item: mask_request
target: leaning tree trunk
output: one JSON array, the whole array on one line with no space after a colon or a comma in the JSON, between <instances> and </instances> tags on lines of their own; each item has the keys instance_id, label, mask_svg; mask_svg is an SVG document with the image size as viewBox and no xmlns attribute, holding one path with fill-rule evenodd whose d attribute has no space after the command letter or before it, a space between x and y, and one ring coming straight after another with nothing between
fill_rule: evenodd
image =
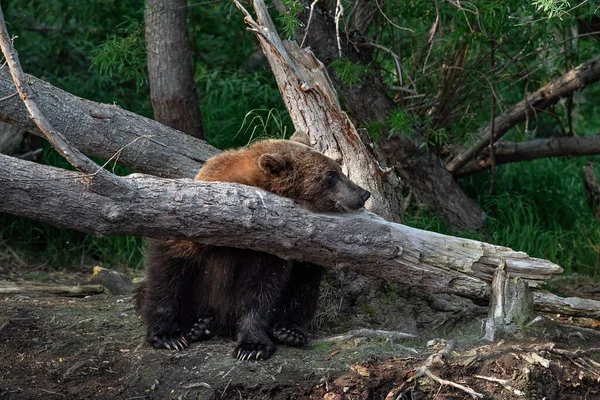
<instances>
[{"instance_id":1,"label":"leaning tree trunk","mask_svg":"<svg viewBox=\"0 0 600 400\"><path fill-rule=\"evenodd\" d=\"M187 24L187 0L147 0L145 10L145 32L147 48L147 61L149 76L150 91L155 120L198 138L204 137L201 111L195 84Z\"/></svg>"},{"instance_id":2,"label":"leaning tree trunk","mask_svg":"<svg viewBox=\"0 0 600 400\"><path fill-rule=\"evenodd\" d=\"M390 221L400 221L402 208L400 181L389 171L384 170L371 152L363 143L348 115L342 111L326 69L309 49L300 49L294 41L281 41L263 0L252 0L256 16L256 21L240 3L234 0L245 16L245 21L256 35L274 74L284 101L296 128L309 134L313 147L339 162L350 179L371 192L371 196L365 207Z\"/></svg>"},{"instance_id":3,"label":"leaning tree trunk","mask_svg":"<svg viewBox=\"0 0 600 400\"><path fill-rule=\"evenodd\" d=\"M422 149L409 140L403 138L395 137L390 140L381 139L380 143L373 143L373 148L381 163L395 169L405 185L409 187L420 202L430 207L447 220L455 229L472 231L482 228L485 222L486 215L476 203L466 195L445 168L437 156ZM297 41L303 41L327 67L339 58L337 37L340 36L341 52L351 61L367 65L372 62L373 48L367 45L366 33L369 25L379 13L375 5L371 2L359 0L354 4L355 10L360 10L352 22L353 30L337 33L333 13L322 3L317 3L308 25L309 11L306 11L302 17L304 25L296 33ZM363 126L371 122L384 122L388 120L390 112L398 108L389 97L379 74L376 70L362 82L346 87L330 69L332 79L344 100L344 104L353 118ZM286 12L281 0L274 0L275 6L282 12Z\"/></svg>"}]
</instances>

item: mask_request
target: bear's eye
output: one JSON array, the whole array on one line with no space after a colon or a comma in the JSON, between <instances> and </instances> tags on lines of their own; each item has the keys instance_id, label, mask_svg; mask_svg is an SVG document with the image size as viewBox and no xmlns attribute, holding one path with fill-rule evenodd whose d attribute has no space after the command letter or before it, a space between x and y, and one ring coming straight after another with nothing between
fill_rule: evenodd
<instances>
[{"instance_id":1,"label":"bear's eye","mask_svg":"<svg viewBox=\"0 0 600 400\"><path fill-rule=\"evenodd\" d=\"M329 172L327 175L326 180L326 184L328 188L331 188L336 185L336 184L340 179L338 173L334 172Z\"/></svg>"}]
</instances>

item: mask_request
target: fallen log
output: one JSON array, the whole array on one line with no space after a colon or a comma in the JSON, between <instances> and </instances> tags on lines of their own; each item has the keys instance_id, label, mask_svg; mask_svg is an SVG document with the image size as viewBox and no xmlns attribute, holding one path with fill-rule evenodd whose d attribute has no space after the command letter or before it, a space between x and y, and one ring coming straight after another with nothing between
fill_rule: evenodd
<instances>
[{"instance_id":1,"label":"fallen log","mask_svg":"<svg viewBox=\"0 0 600 400\"><path fill-rule=\"evenodd\" d=\"M5 295L27 294L28 295L47 295L69 297L82 297L101 294L105 293L105 288L101 285L85 285L71 286L52 283L36 282L31 282L23 281L19 282L5 281L0 281L0 294Z\"/></svg>"},{"instance_id":2,"label":"fallen log","mask_svg":"<svg viewBox=\"0 0 600 400\"><path fill-rule=\"evenodd\" d=\"M36 103L45 117L56 130L62 133L68 142L86 155L98 157L108 160L118 155L118 162L139 172L171 178L194 177L206 159L221 152L203 141L149 119L123 109L115 105L104 104L77 97L31 75L27 75L31 90L34 94ZM42 137L45 137L31 118L25 106L17 93L8 68L0 68L0 120Z\"/></svg>"},{"instance_id":3,"label":"fallen log","mask_svg":"<svg viewBox=\"0 0 600 400\"><path fill-rule=\"evenodd\" d=\"M123 184L105 187L94 186L94 177L0 155L0 185L2 192L1 211L101 236L115 234L138 235L156 238L174 238L195 240L208 244L254 249L271 253L283 258L315 263L331 269L350 269L362 274L387 280L412 284L434 293L447 293L479 299L488 299L490 290L488 284L498 263L504 259L509 275L523 279L532 287L541 287L545 279L562 272L562 268L549 261L530 257L526 254L504 247L420 230L384 220L371 214L315 214L289 200L255 188L237 184L209 183L183 179L173 180L138 174L118 178ZM579 312L577 304L573 304L571 312ZM570 307L560 303L561 312Z\"/></svg>"}]
</instances>

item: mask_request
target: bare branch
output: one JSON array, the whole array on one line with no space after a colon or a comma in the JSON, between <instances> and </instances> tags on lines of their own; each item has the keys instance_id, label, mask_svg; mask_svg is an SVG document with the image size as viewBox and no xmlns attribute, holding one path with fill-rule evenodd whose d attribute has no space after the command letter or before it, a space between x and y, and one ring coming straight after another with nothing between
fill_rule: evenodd
<instances>
[{"instance_id":1,"label":"bare branch","mask_svg":"<svg viewBox=\"0 0 600 400\"><path fill-rule=\"evenodd\" d=\"M525 142L505 142L501 141L495 144L495 159L496 165L515 162L528 161L543 158L566 156L579 156L600 154L600 135L593 136L573 137L554 137L543 139L538 139ZM490 168L492 164L491 156L485 151L478 160L473 161L453 175L458 178L472 175Z\"/></svg>"},{"instance_id":2,"label":"bare branch","mask_svg":"<svg viewBox=\"0 0 600 400\"><path fill-rule=\"evenodd\" d=\"M491 123L480 129L478 133L479 137L473 145L450 161L446 166L454 175L469 162L475 158L491 141L495 142L500 138L511 128L528 117L547 108L572 93L600 80L600 56L599 56L578 66L534 92L499 116L494 119L495 136L491 137Z\"/></svg>"}]
</instances>

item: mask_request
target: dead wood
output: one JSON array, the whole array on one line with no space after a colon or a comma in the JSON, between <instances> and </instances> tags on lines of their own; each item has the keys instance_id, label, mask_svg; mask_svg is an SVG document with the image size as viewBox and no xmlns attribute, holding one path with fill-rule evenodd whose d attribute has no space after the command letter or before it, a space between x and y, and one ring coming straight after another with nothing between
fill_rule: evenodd
<instances>
[{"instance_id":1,"label":"dead wood","mask_svg":"<svg viewBox=\"0 0 600 400\"><path fill-rule=\"evenodd\" d=\"M472 146L447 163L446 167L454 174L459 174L461 169L481 152L491 141L495 142L504 135L507 131L518 123L544 110L557 102L562 98L600 80L600 56L584 63L555 79L535 92L526 96L526 98L495 118L493 124L489 124L478 131L478 138ZM495 137L491 138L491 131L493 125Z\"/></svg>"},{"instance_id":2,"label":"dead wood","mask_svg":"<svg viewBox=\"0 0 600 400\"><path fill-rule=\"evenodd\" d=\"M445 366L445 359L449 353L453 351L456 344L456 340L452 339L446 342L445 346L441 347L437 352L429 356L423 365L415 370L414 375L406 382L411 382L416 380L423 376L426 376L443 386L446 385L451 386L468 394L473 398L483 398L484 395L475 391L469 387L455 382L443 379L432 372L432 369Z\"/></svg>"},{"instance_id":3,"label":"dead wood","mask_svg":"<svg viewBox=\"0 0 600 400\"><path fill-rule=\"evenodd\" d=\"M105 288L101 285L84 285L72 286L49 283L37 282L28 282L24 281L20 282L0 281L0 294L5 295L30 294L37 295L46 295L69 297L82 297L101 294L105 293Z\"/></svg>"},{"instance_id":4,"label":"dead wood","mask_svg":"<svg viewBox=\"0 0 600 400\"><path fill-rule=\"evenodd\" d=\"M524 334L526 324L533 320L535 315L533 311L533 298L528 288L526 283L519 279L513 279L505 270L506 265L503 259L494 273L491 289L490 306L486 323L484 340L491 341L497 341L501 339L521 338Z\"/></svg>"},{"instance_id":5,"label":"dead wood","mask_svg":"<svg viewBox=\"0 0 600 400\"><path fill-rule=\"evenodd\" d=\"M511 276L525 279L531 287L540 287L549 276L563 272L560 267L546 260L533 258L505 247L425 231L386 221L369 214L314 214L286 199L258 189L241 185L164 179L138 174L118 179L125 182L116 186L96 187L83 181L80 174L0 155L0 183L3 199L0 203L0 212L6 212L101 236L114 234L137 235L158 238L175 238L195 240L206 244L248 248L271 253L283 258L310 262L334 269L347 269L389 281L409 283L433 293L448 293L485 300L489 295L489 286L495 267L504 258ZM557 301L563 313L581 312L576 303L571 307L557 296ZM600 314L598 302L591 302L585 310L589 316ZM552 302L545 306L552 311Z\"/></svg>"},{"instance_id":6,"label":"dead wood","mask_svg":"<svg viewBox=\"0 0 600 400\"><path fill-rule=\"evenodd\" d=\"M102 104L78 97L57 88L32 75L26 75L28 84L33 94L36 103L51 125L63 134L66 140L85 154L108 160L118 155L117 162L138 171L158 176L177 178L186 177L194 177L206 159L221 152L205 142L149 119L123 109L115 105ZM0 68L0 100L0 120L42 137L42 133L30 118L27 110L19 96L9 96L17 93L8 68Z\"/></svg>"},{"instance_id":7,"label":"dead wood","mask_svg":"<svg viewBox=\"0 0 600 400\"><path fill-rule=\"evenodd\" d=\"M263 0L252 0L256 17L256 21L239 2L235 1L236 6L244 13L244 20L249 26L249 30L255 33L274 74L287 109L297 130L307 132L310 136L313 147L342 164L342 168L353 181L371 192L372 196L366 204L366 208L391 221L401 221L402 206L400 181L391 170L385 171L380 167L379 163L363 143L348 115L342 111L337 96L325 67L308 48L300 49L295 41L281 41Z\"/></svg>"},{"instance_id":8,"label":"dead wood","mask_svg":"<svg viewBox=\"0 0 600 400\"><path fill-rule=\"evenodd\" d=\"M543 139L538 139L525 142L508 142L500 141L494 145L494 152L496 165L515 162L528 161L544 158L566 156L574 157L588 155L595 155L600 154L600 135L593 136L584 136L554 137ZM478 159L471 162L454 174L455 177L459 178L475 174L491 168L492 162L488 151L484 150L483 154Z\"/></svg>"}]
</instances>

